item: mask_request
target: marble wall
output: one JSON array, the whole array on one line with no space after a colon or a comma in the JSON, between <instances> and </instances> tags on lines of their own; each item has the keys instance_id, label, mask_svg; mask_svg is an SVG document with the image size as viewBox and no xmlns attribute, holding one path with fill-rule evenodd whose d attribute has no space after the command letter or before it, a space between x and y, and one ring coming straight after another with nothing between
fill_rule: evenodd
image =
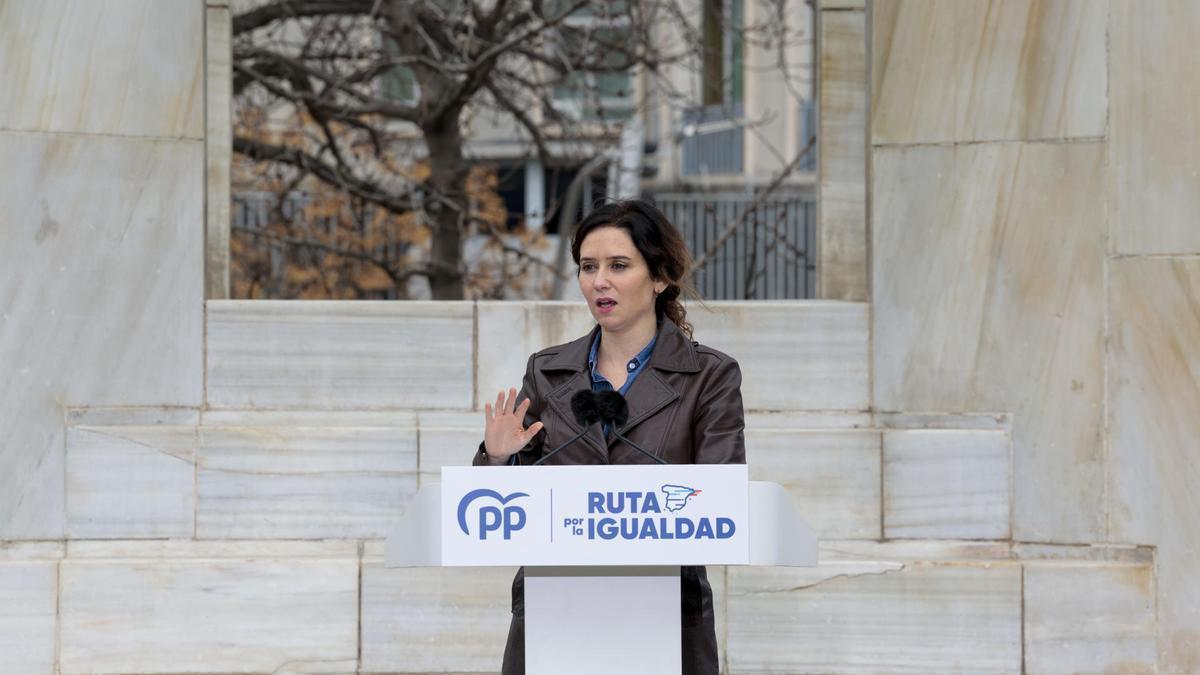
<instances>
[{"instance_id":1,"label":"marble wall","mask_svg":"<svg viewBox=\"0 0 1200 675\"><path fill-rule=\"evenodd\" d=\"M1200 587L1191 574L1200 546L1195 492L1200 380L1200 279L1190 166L1200 147L1187 126L1199 82L1186 40L1200 29L1200 15L1188 3L841 1L822 3L827 105L844 113L824 120L823 194L842 217L827 220L848 288L870 289L867 302L716 303L691 309L697 337L741 361L751 476L783 484L821 536L821 566L811 569L711 568L724 673L1200 672ZM220 269L205 268L205 234L220 230L224 81L203 77L204 64L223 63L229 9L222 0L0 1L0 146L0 266L0 375L15 394L0 399L0 673L495 673L507 630L509 570L384 569L381 536L414 492L443 466L465 464L482 432L481 402L519 381L530 351L580 335L591 326L586 311L571 303L328 303L207 301L221 296ZM856 118L872 140L855 158Z\"/></svg>"},{"instance_id":2,"label":"marble wall","mask_svg":"<svg viewBox=\"0 0 1200 675\"><path fill-rule=\"evenodd\" d=\"M820 56L818 63L819 146L818 165L818 223L817 260L818 298L864 301L869 299L868 277L867 192L868 103L867 76L867 15L862 2L848 3L821 2L818 21Z\"/></svg>"},{"instance_id":3,"label":"marble wall","mask_svg":"<svg viewBox=\"0 0 1200 675\"><path fill-rule=\"evenodd\" d=\"M0 403L0 539L59 539L66 525L63 417L65 406L143 404L198 407L202 395L203 133L203 4L192 0L127 0L104 3L24 0L0 4L0 157L0 202L6 206L0 218L0 378L11 392Z\"/></svg>"},{"instance_id":4,"label":"marble wall","mask_svg":"<svg viewBox=\"0 0 1200 675\"><path fill-rule=\"evenodd\" d=\"M874 402L878 410L1011 413L1011 536L1014 541L1153 546L1157 555L1155 568L1140 570L1040 566L1025 569L1025 662L1028 672L1200 672L1200 586L1192 572L1200 546L1194 489L1200 404L1200 271L1195 217L1200 140L1193 131L1200 92L1199 61L1186 42L1200 27L1196 3L1056 0L980 3L928 0L879 0L871 4L871 257ZM1058 611L1089 608L1088 631L1065 638ZM1121 578L1123 590L1097 598L1088 593L1092 581ZM1148 634L1124 622L1156 612L1158 629ZM1003 495L1002 484L967 486L980 501L985 493ZM885 537L909 530L901 521L885 520ZM923 444L917 454L937 463L936 444ZM979 461L1001 461L998 446ZM885 438L885 509L889 500ZM973 480L998 469L974 471Z\"/></svg>"},{"instance_id":5,"label":"marble wall","mask_svg":"<svg viewBox=\"0 0 1200 675\"><path fill-rule=\"evenodd\" d=\"M474 394L521 373L527 351L574 337L588 328L582 308L556 303L326 303L208 301L205 358L211 385L202 406L93 406L69 408L64 416L66 541L0 545L0 626L15 627L0 642L0 672L45 673L496 672L507 629L510 570L387 569L381 565L387 525L424 481L436 480L441 466L466 464L483 430ZM1022 659L1035 653L1054 670L1086 651L1097 668L1153 669L1153 549L1097 546L1024 547L1011 541L1011 490L1014 478L1012 420L1006 415L879 413L868 410L868 307L862 303L810 301L791 303L712 303L709 311L692 308L698 338L735 354L743 365L751 478L780 482L806 513L822 540L821 567L806 570L711 568L721 652L726 673L1019 672ZM463 362L428 358L413 380L387 362L407 358L396 344L434 342ZM456 382L453 398L388 398L416 381ZM1044 598L1070 597L1084 588L1099 595L1084 603L1046 602L1040 615L1021 611ZM771 373L785 353L784 326L804 363ZM1059 591L1054 571L1087 574L1088 583ZM1025 576L1036 572L1053 589L1031 595ZM354 391L343 371L355 371L365 391ZM1105 617L1100 624L1081 621L1084 611ZM508 334L524 337L504 348Z\"/></svg>"}]
</instances>

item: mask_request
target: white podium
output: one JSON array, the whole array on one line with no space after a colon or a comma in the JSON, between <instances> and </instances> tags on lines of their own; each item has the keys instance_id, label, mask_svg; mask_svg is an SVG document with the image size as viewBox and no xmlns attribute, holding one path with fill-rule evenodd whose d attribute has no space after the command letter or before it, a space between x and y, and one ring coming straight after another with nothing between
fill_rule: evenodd
<instances>
[{"instance_id":1,"label":"white podium","mask_svg":"<svg viewBox=\"0 0 1200 675\"><path fill-rule=\"evenodd\" d=\"M386 566L525 566L526 672L530 675L573 673L681 673L680 565L739 565L816 566L817 540L780 485L748 480L746 465L603 465L599 466L451 467L442 469L442 483L422 487L386 541Z\"/></svg>"}]
</instances>

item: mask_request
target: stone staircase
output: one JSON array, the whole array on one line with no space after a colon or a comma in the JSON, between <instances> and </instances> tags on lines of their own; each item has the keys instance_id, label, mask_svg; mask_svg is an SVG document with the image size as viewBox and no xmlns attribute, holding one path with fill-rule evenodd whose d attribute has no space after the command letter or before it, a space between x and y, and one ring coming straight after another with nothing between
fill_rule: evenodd
<instances>
[{"instance_id":1,"label":"stone staircase","mask_svg":"<svg viewBox=\"0 0 1200 675\"><path fill-rule=\"evenodd\" d=\"M518 385L529 352L583 334L591 325L585 309L573 303L421 303L214 301L206 304L205 408L105 407L68 410L66 442L67 541L0 544L0 585L20 586L27 610L18 620L0 612L0 630L29 634L21 649L55 649L62 673L331 672L495 672L504 646L511 569L384 569L382 540L390 522L413 494L443 466L466 464L482 433L481 403L503 387ZM727 673L820 673L1063 672L1093 663L1094 671L1153 672L1155 660L1154 550L1142 547L1013 542L1011 419L1005 414L872 412L868 306L860 303L811 302L712 303L712 312L690 309L698 340L734 355L743 367L750 477L782 483L802 508L822 541L819 569L713 568L710 572L718 605L718 636Z\"/></svg>"}]
</instances>

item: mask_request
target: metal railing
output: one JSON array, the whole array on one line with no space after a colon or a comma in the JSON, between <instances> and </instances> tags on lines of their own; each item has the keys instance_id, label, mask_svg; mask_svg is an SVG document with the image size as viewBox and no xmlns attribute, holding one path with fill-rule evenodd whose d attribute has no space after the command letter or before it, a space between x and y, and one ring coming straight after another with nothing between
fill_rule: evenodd
<instances>
[{"instance_id":1,"label":"metal railing","mask_svg":"<svg viewBox=\"0 0 1200 675\"><path fill-rule=\"evenodd\" d=\"M695 176L711 174L741 174L744 166L744 129L740 126L743 115L743 105L736 104L731 106L712 106L683 111L681 121L682 136L680 143L682 154L681 172L683 176Z\"/></svg>"},{"instance_id":2,"label":"metal railing","mask_svg":"<svg viewBox=\"0 0 1200 675\"><path fill-rule=\"evenodd\" d=\"M668 218L680 228L693 257L702 263L694 275L697 289L705 299L720 300L749 299L811 299L815 293L815 200L809 195L777 195L758 201L753 194L714 194L668 193L651 196Z\"/></svg>"}]
</instances>

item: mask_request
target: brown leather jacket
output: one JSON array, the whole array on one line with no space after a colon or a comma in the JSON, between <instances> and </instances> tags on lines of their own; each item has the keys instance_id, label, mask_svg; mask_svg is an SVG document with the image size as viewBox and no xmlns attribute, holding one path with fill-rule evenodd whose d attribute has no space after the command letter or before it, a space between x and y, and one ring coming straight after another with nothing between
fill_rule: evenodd
<instances>
[{"instance_id":1,"label":"brown leather jacket","mask_svg":"<svg viewBox=\"0 0 1200 675\"><path fill-rule=\"evenodd\" d=\"M670 463L745 463L744 420L739 366L732 357L690 340L672 321L662 320L650 360L626 393L629 416L620 433ZM545 427L518 455L520 464L529 464L581 431L571 412L570 399L577 391L592 387L587 366L589 350L598 326L592 332L572 342L542 350L530 356L518 400L531 399L524 422L526 427L540 419ZM683 675L717 675L719 668L711 591L704 567L681 568ZM612 435L606 440L597 424L586 435L551 458L547 464L619 464L652 463L649 459ZM523 570L518 572L513 584L513 615L502 671L506 675L524 672ZM482 442L474 458L475 465L488 465Z\"/></svg>"}]
</instances>

